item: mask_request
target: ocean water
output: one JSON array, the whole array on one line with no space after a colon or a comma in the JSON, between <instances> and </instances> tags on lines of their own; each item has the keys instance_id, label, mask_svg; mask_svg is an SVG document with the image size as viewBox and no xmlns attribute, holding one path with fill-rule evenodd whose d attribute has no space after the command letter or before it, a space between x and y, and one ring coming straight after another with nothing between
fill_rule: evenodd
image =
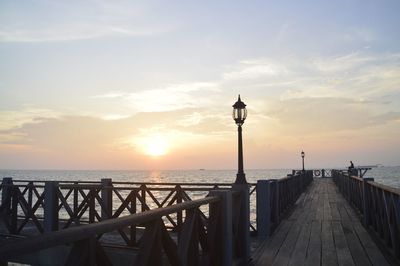
<instances>
[{"instance_id":1,"label":"ocean water","mask_svg":"<svg viewBox=\"0 0 400 266\"><path fill-rule=\"evenodd\" d=\"M34 180L46 181L50 180L59 181L99 181L103 178L110 178L114 181L127 182L175 182L188 183L192 182L201 183L231 183L235 181L236 175L236 170L171 170L137 171L132 171L126 170L122 171L96 170L0 170L0 177L12 177L13 179ZM249 183L256 182L260 179L271 179L284 177L292 171L289 169L277 169L273 170L246 170L246 178Z\"/></svg>"},{"instance_id":2,"label":"ocean water","mask_svg":"<svg viewBox=\"0 0 400 266\"><path fill-rule=\"evenodd\" d=\"M188 182L205 183L231 183L235 181L236 175L236 170L172 170L136 171L126 170L122 171L98 170L0 170L0 178L7 177L11 177L14 179L33 180L44 181L50 180L59 181L99 181L103 178L110 178L114 181L129 182L180 182L184 183ZM376 167L368 171L365 177L374 177L375 181L389 186L400 188L400 166L398 167ZM249 183L254 183L261 179L275 179L282 178L293 171L290 169L252 169L250 170L245 170L246 174L246 178Z\"/></svg>"},{"instance_id":3,"label":"ocean water","mask_svg":"<svg viewBox=\"0 0 400 266\"><path fill-rule=\"evenodd\" d=\"M398 188L400 188L400 166L396 166L398 167L379 167L373 168L366 173L365 177L370 177L374 178L376 182L393 187Z\"/></svg>"}]
</instances>

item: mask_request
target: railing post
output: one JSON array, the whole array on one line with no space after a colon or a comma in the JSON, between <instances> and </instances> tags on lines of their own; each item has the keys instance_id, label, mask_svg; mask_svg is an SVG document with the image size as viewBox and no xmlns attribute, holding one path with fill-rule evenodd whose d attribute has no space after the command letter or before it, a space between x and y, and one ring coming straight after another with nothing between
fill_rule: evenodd
<instances>
[{"instance_id":1,"label":"railing post","mask_svg":"<svg viewBox=\"0 0 400 266\"><path fill-rule=\"evenodd\" d=\"M351 199L351 176L350 174L347 180L347 199L350 203Z\"/></svg>"},{"instance_id":2,"label":"railing post","mask_svg":"<svg viewBox=\"0 0 400 266\"><path fill-rule=\"evenodd\" d=\"M27 186L28 188L28 204L29 208L33 209L32 208L33 192L34 185L32 181L30 182L29 182Z\"/></svg>"},{"instance_id":3,"label":"railing post","mask_svg":"<svg viewBox=\"0 0 400 266\"><path fill-rule=\"evenodd\" d=\"M140 186L141 190L141 196L143 201L141 205L141 210L142 212L146 211L146 206L145 208L146 200L146 185L143 184Z\"/></svg>"},{"instance_id":4,"label":"railing post","mask_svg":"<svg viewBox=\"0 0 400 266\"><path fill-rule=\"evenodd\" d=\"M13 234L18 234L17 230L18 224L18 207L19 199L18 197L20 193L18 186L12 186L11 194L11 198L10 217L10 233Z\"/></svg>"},{"instance_id":5,"label":"railing post","mask_svg":"<svg viewBox=\"0 0 400 266\"><path fill-rule=\"evenodd\" d=\"M271 208L270 203L271 205L270 198L271 197L270 190L270 180L259 180L257 181L256 204L256 208L257 214L256 218L257 224L257 235L261 238L265 238L269 237L270 233L271 223Z\"/></svg>"},{"instance_id":6,"label":"railing post","mask_svg":"<svg viewBox=\"0 0 400 266\"><path fill-rule=\"evenodd\" d=\"M279 183L278 181L274 179L275 180L270 180L271 184L270 185L272 189L271 190L273 194L273 204L274 212L272 212L272 219L276 225L279 224L280 209L279 188Z\"/></svg>"},{"instance_id":7,"label":"railing post","mask_svg":"<svg viewBox=\"0 0 400 266\"><path fill-rule=\"evenodd\" d=\"M130 234L130 240L131 240L129 244L130 246L134 246L137 244L136 241L136 224L131 224L129 228ZM137 202L136 195L133 190L131 193L132 196L130 204L131 205L131 209L130 213L132 214L136 214L137 208L136 206Z\"/></svg>"},{"instance_id":8,"label":"railing post","mask_svg":"<svg viewBox=\"0 0 400 266\"><path fill-rule=\"evenodd\" d=\"M7 214L10 212L11 204L11 197L13 181L11 177L4 177L2 181L2 199L0 207L6 204L3 208Z\"/></svg>"},{"instance_id":9,"label":"railing post","mask_svg":"<svg viewBox=\"0 0 400 266\"><path fill-rule=\"evenodd\" d=\"M4 177L2 181L2 199L1 206L3 207L4 217L9 221L10 227L10 233L13 234L17 234L17 222L18 216L17 218L18 208L18 198L16 193L18 188L13 186L13 181L11 177Z\"/></svg>"},{"instance_id":10,"label":"railing post","mask_svg":"<svg viewBox=\"0 0 400 266\"><path fill-rule=\"evenodd\" d=\"M370 196L370 192L369 188L368 181L374 181L374 178L363 178L362 186L363 190L362 189L363 197L363 222L365 227L368 227L371 221L370 216L371 218L370 209L369 202Z\"/></svg>"},{"instance_id":11,"label":"railing post","mask_svg":"<svg viewBox=\"0 0 400 266\"><path fill-rule=\"evenodd\" d=\"M338 176L340 181L340 190L343 196L346 197L345 192L345 175L343 171L341 171Z\"/></svg>"},{"instance_id":12,"label":"railing post","mask_svg":"<svg viewBox=\"0 0 400 266\"><path fill-rule=\"evenodd\" d=\"M325 169L323 169L321 170L322 176L322 178L325 178Z\"/></svg>"},{"instance_id":13,"label":"railing post","mask_svg":"<svg viewBox=\"0 0 400 266\"><path fill-rule=\"evenodd\" d=\"M59 203L57 194L58 186L58 182L54 181L45 181L45 186L44 191L45 195L44 200L44 221L43 223L45 232L54 231L58 230L58 205Z\"/></svg>"},{"instance_id":14,"label":"railing post","mask_svg":"<svg viewBox=\"0 0 400 266\"><path fill-rule=\"evenodd\" d=\"M346 176L343 172L343 190L344 194L343 192L345 198L348 200L348 181L350 177L350 173L347 175Z\"/></svg>"},{"instance_id":15,"label":"railing post","mask_svg":"<svg viewBox=\"0 0 400 266\"><path fill-rule=\"evenodd\" d=\"M238 237L239 241L237 249L237 253L239 257L243 259L243 263L247 263L250 258L250 203L249 188L249 184L245 183L246 184L232 184L232 189L235 191L239 191L241 199L240 204L239 222L238 227Z\"/></svg>"},{"instance_id":16,"label":"railing post","mask_svg":"<svg viewBox=\"0 0 400 266\"><path fill-rule=\"evenodd\" d=\"M233 236L232 213L232 192L228 190L210 190L210 196L215 196L221 198L220 209L220 213L221 231L219 235L221 238L217 242L223 246L217 247L216 251L220 251L219 258L220 256L220 265L224 265L228 266L232 265L233 257ZM217 215L215 211L211 211L209 215ZM215 218L211 217L209 218L212 220Z\"/></svg>"},{"instance_id":17,"label":"railing post","mask_svg":"<svg viewBox=\"0 0 400 266\"><path fill-rule=\"evenodd\" d=\"M101 212L101 216L102 220L108 219L113 216L112 215L113 210L112 205L112 198L113 194L112 185L112 179L108 178L104 179L101 179L101 183L102 187L101 192L101 198L104 206L102 206Z\"/></svg>"},{"instance_id":18,"label":"railing post","mask_svg":"<svg viewBox=\"0 0 400 266\"><path fill-rule=\"evenodd\" d=\"M79 198L78 189L78 182L74 182L73 195L73 210L75 218L78 214L77 211L78 213L78 196Z\"/></svg>"},{"instance_id":19,"label":"railing post","mask_svg":"<svg viewBox=\"0 0 400 266\"><path fill-rule=\"evenodd\" d=\"M177 214L177 228L174 229L178 232L178 239L180 239L180 235L181 229L183 222L183 218L182 211L178 211ZM175 190L176 188L176 202L177 204L182 203L182 198L183 200L182 193L182 189L180 185L176 185Z\"/></svg>"},{"instance_id":20,"label":"railing post","mask_svg":"<svg viewBox=\"0 0 400 266\"><path fill-rule=\"evenodd\" d=\"M97 189L90 188L90 189L87 195L88 199L89 218L89 222L90 224L95 222L95 206L96 208L95 201L95 193L97 193L99 192L95 190Z\"/></svg>"}]
</instances>

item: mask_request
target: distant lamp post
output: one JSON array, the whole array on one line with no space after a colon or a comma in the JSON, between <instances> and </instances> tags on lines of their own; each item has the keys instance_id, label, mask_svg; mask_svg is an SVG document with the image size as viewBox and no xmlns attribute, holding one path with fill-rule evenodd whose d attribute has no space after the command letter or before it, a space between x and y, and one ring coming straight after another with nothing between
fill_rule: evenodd
<instances>
[{"instance_id":1,"label":"distant lamp post","mask_svg":"<svg viewBox=\"0 0 400 266\"><path fill-rule=\"evenodd\" d=\"M234 120L238 127L238 171L237 176L235 182L235 184L245 184L247 183L243 169L243 157L242 136L242 126L247 116L246 103L242 102L239 94L237 102L233 105L233 111L232 115Z\"/></svg>"},{"instance_id":2,"label":"distant lamp post","mask_svg":"<svg viewBox=\"0 0 400 266\"><path fill-rule=\"evenodd\" d=\"M305 155L304 151L301 152L302 162L302 171L305 171L304 164L304 159Z\"/></svg>"}]
</instances>

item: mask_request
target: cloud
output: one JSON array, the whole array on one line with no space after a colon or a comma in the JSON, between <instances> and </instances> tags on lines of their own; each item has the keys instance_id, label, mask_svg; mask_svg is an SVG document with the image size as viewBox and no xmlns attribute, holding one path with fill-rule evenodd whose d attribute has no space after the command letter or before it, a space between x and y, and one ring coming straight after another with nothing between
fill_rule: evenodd
<instances>
[{"instance_id":1,"label":"cloud","mask_svg":"<svg viewBox=\"0 0 400 266\"><path fill-rule=\"evenodd\" d=\"M5 144L17 144L53 150L59 149L63 150L78 146L78 149L87 149L110 146L119 147L120 143L125 143L134 136L163 131L168 132L172 132L193 136L205 136L218 135L220 131L226 131L226 125L224 121L227 117L223 115L213 114L212 110L204 109L185 108L187 109L174 110L162 112L141 112L130 116L120 117L115 117L111 115L105 118L89 116L70 115L48 116L41 116L37 114L29 117L23 115L23 110L18 116L24 117L24 120L14 124L9 124L0 131L0 143ZM0 113L0 117L6 113Z\"/></svg>"},{"instance_id":2,"label":"cloud","mask_svg":"<svg viewBox=\"0 0 400 266\"><path fill-rule=\"evenodd\" d=\"M259 60L246 60L240 61L238 65L232 67L231 66L232 70L223 74L223 80L241 80L243 79L248 80L264 77L274 76L287 74L287 69L282 65L275 62L271 60L263 60L257 59Z\"/></svg>"},{"instance_id":3,"label":"cloud","mask_svg":"<svg viewBox=\"0 0 400 266\"><path fill-rule=\"evenodd\" d=\"M129 118L129 115L112 114L111 114L107 114L109 115L105 115L101 117L104 120L119 120Z\"/></svg>"},{"instance_id":4,"label":"cloud","mask_svg":"<svg viewBox=\"0 0 400 266\"><path fill-rule=\"evenodd\" d=\"M0 30L0 42L51 42L68 41L90 39L108 36L142 36L160 34L170 31L166 29L156 29L148 28L136 29L129 26L121 27L111 25L97 26L92 25L82 29L80 26L64 28L49 28L44 30L42 29L22 30L18 29L10 30Z\"/></svg>"},{"instance_id":5,"label":"cloud","mask_svg":"<svg viewBox=\"0 0 400 266\"><path fill-rule=\"evenodd\" d=\"M108 99L121 98L128 97L129 95L129 93L120 92L114 91L113 91L103 94L92 96L92 98L97 99Z\"/></svg>"},{"instance_id":6,"label":"cloud","mask_svg":"<svg viewBox=\"0 0 400 266\"><path fill-rule=\"evenodd\" d=\"M320 72L327 73L336 74L339 72L349 71L353 71L360 67L364 66L376 60L374 57L361 54L358 52L354 52L356 53L351 53L346 55L330 57L320 57L312 59L310 68Z\"/></svg>"},{"instance_id":7,"label":"cloud","mask_svg":"<svg viewBox=\"0 0 400 266\"><path fill-rule=\"evenodd\" d=\"M74 2L60 2L36 1L25 5L14 2L3 5L3 16L0 17L0 42L45 42L66 41L97 38L107 36L142 36L162 34L175 30L174 22L167 23L161 18L157 21L151 19L151 13L155 11L151 4L132 3L127 1L118 1L106 3L105 1ZM40 21L36 18L40 15Z\"/></svg>"},{"instance_id":8,"label":"cloud","mask_svg":"<svg viewBox=\"0 0 400 266\"><path fill-rule=\"evenodd\" d=\"M365 52L355 52L336 56L316 56L311 58L289 57L282 57L278 60L266 58L240 61L243 63L234 66L239 69L235 71L229 71L221 75L226 81L220 86L224 87L233 85L251 89L250 93L272 97L276 97L281 100L300 98L332 97L356 99L362 101L370 101L389 94L394 94L399 90L400 82L400 54L377 54ZM263 65L268 66L264 70ZM262 70L258 71L260 66Z\"/></svg>"},{"instance_id":9,"label":"cloud","mask_svg":"<svg viewBox=\"0 0 400 266\"><path fill-rule=\"evenodd\" d=\"M380 110L375 103L363 102L347 98L339 98L325 97L323 98L302 98L285 100L277 103L267 113L268 116L279 121L280 131L290 135L301 134L309 134L314 135L334 133L342 131L357 131L372 127L382 126L386 124L398 121L400 118L400 112L389 112Z\"/></svg>"},{"instance_id":10,"label":"cloud","mask_svg":"<svg viewBox=\"0 0 400 266\"><path fill-rule=\"evenodd\" d=\"M21 110L9 111L0 111L0 131L7 130L20 127L27 123L39 123L42 119L51 118L58 118L61 114L60 112L53 110L41 108L34 108L26 107Z\"/></svg>"},{"instance_id":11,"label":"cloud","mask_svg":"<svg viewBox=\"0 0 400 266\"><path fill-rule=\"evenodd\" d=\"M92 147L95 144L106 144L108 138L120 134L119 130L126 130L128 129L119 123L114 123L114 126L118 126L119 129L110 126L111 122L102 120L97 118L77 116L61 116L63 117L51 118L42 118L28 122L17 128L2 131L2 133L18 134L21 138L13 141L14 144L23 144L54 150L59 148L63 150L68 149L84 149Z\"/></svg>"},{"instance_id":12,"label":"cloud","mask_svg":"<svg viewBox=\"0 0 400 266\"><path fill-rule=\"evenodd\" d=\"M220 91L217 83L207 82L197 82L193 83L174 84L168 85L164 88L143 90L135 92L130 92L112 91L108 93L93 96L92 98L101 100L114 101L118 104L122 104L128 110L131 112L163 112L188 108L202 107L209 106L212 101L212 95L209 93L217 93Z\"/></svg>"},{"instance_id":13,"label":"cloud","mask_svg":"<svg viewBox=\"0 0 400 266\"><path fill-rule=\"evenodd\" d=\"M199 112L193 112L193 113L186 115L181 119L177 121L177 124L182 126L185 127L194 126L199 124L207 118Z\"/></svg>"},{"instance_id":14,"label":"cloud","mask_svg":"<svg viewBox=\"0 0 400 266\"><path fill-rule=\"evenodd\" d=\"M371 125L375 125L384 124L392 122L400 122L400 112L386 112L388 113L381 114L370 118L369 120L369 124Z\"/></svg>"}]
</instances>

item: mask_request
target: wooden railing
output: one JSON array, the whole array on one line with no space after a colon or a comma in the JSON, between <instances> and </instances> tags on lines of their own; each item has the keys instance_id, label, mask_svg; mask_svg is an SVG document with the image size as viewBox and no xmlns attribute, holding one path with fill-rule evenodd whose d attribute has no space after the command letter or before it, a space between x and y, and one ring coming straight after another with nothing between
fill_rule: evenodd
<instances>
[{"instance_id":1,"label":"wooden railing","mask_svg":"<svg viewBox=\"0 0 400 266\"><path fill-rule=\"evenodd\" d=\"M0 259L12 258L13 248L29 246L36 241L43 241L48 244L39 244L34 249L50 247L61 244L74 243L71 252L74 256L92 260L90 256L78 253L81 248L89 249L100 257L105 256L99 243L108 243L104 233L112 231L121 237L127 247L140 247L146 255L150 251L140 246L144 243L152 243L158 247L162 246L166 255L171 262L185 261L184 256L177 259L176 254L186 253L198 259L214 260L212 253L209 249L213 244L205 244L205 233L208 241L221 233L232 239L227 246L214 247L217 253L225 254L229 249L232 255L226 255L224 260L229 260L227 257L248 261L250 252L250 228L261 237L268 237L278 225L283 216L296 201L313 179L313 171L302 171L280 179L259 181L255 184L231 184L221 183L213 184L191 183L132 183L113 182L109 179L102 179L102 183L94 182L52 182L14 181L10 178L4 178L0 188L2 194L1 215L9 232L16 235L25 230L34 230L44 234L8 247L9 253L0 251ZM256 196L256 212L257 232L250 222L250 196ZM168 232L176 235L177 248L191 251L170 251L175 249L170 239L164 235ZM179 244L181 240L187 242L193 237L200 243L201 252L189 244ZM217 210L215 196L226 199L220 202L224 207ZM216 225L215 217L232 217L223 219L224 226ZM90 233L79 235L79 231L88 229ZM138 228L144 228L145 232L141 235ZM195 199L209 194L211 197ZM63 242L60 238L64 236L67 240ZM144 261L152 260L153 255ZM227 190L220 191L215 188ZM224 253L219 248L225 249ZM137 255L141 258L145 255Z\"/></svg>"},{"instance_id":2,"label":"wooden railing","mask_svg":"<svg viewBox=\"0 0 400 266\"><path fill-rule=\"evenodd\" d=\"M160 265L166 260L172 265L232 265L233 260L241 260L240 253L235 251L235 246L242 248L241 238L237 235L240 230L236 229L238 217L234 215L232 210L233 200L241 196L239 192L218 190L211 192L209 197L177 204L165 207L91 224L48 233L34 237L9 243L0 247L0 261L18 261L21 256L56 247L63 246L68 250L69 254L65 262L58 261L57 264L72 265L113 265L112 261L108 258L107 253L98 241L100 236L108 232L119 231L134 225L145 224L145 229L141 237L139 248L133 261L135 265ZM177 212L185 212L184 221L178 232L179 238L171 237L162 218ZM210 211L210 217L207 223L201 218L200 206L208 206ZM65 244L71 244L69 249Z\"/></svg>"},{"instance_id":3,"label":"wooden railing","mask_svg":"<svg viewBox=\"0 0 400 266\"><path fill-rule=\"evenodd\" d=\"M400 259L400 190L374 182L374 178L361 178L350 174L346 171L338 171L332 170L334 181L345 198L351 203L361 216L365 227L376 233L376 234L394 255L398 259Z\"/></svg>"},{"instance_id":4,"label":"wooden railing","mask_svg":"<svg viewBox=\"0 0 400 266\"><path fill-rule=\"evenodd\" d=\"M289 175L284 178L276 180L259 180L257 183L257 232L259 237L268 237L279 224L282 217L285 213L297 200L301 194L313 180L313 174L311 170L307 171L296 172L295 175Z\"/></svg>"},{"instance_id":5,"label":"wooden railing","mask_svg":"<svg viewBox=\"0 0 400 266\"><path fill-rule=\"evenodd\" d=\"M104 179L100 182L90 181L63 181L57 182L49 181L14 180L5 177L0 187L0 193L3 189L0 213L5 213L5 223L10 233L15 234L34 234L63 229L73 226L101 221L124 216L156 208L160 208L206 196L210 190L222 188L227 189L231 188L232 184L226 183L156 183L130 182L114 182L110 179ZM293 175L276 180L278 187L271 179L271 208L273 220L272 229L279 223L279 218L282 214L304 188L299 182L300 178L289 178ZM249 226L252 235L257 235L258 222L256 212L260 203L256 203L257 191L257 184L252 182L249 186L250 207L255 209L251 212ZM182 224L182 212L165 216L166 228L177 231ZM126 245L131 246L136 244L136 226L133 226L128 234L121 232L121 239ZM207 208L200 208L200 215L205 222L208 218L208 212ZM276 186L280 189L278 195L273 191ZM312 171L305 171L308 177L312 176ZM294 176L302 175L302 171L297 171ZM308 182L300 181L305 184Z\"/></svg>"},{"instance_id":6,"label":"wooden railing","mask_svg":"<svg viewBox=\"0 0 400 266\"><path fill-rule=\"evenodd\" d=\"M9 232L13 234L34 234L63 229L73 226L101 221L168 206L204 197L213 189L230 189L233 184L223 183L152 183L130 182L113 182L109 179L102 179L102 182L85 182L71 181L67 182L16 180L9 178L4 178L0 188L2 195L2 202L0 206L0 213L4 213L5 223ZM174 214L167 215L163 218L167 228L176 231L182 226L182 211ZM131 246L136 244L136 226L131 226L129 234L120 231L121 238L126 245ZM208 217L208 210L202 206L199 214L206 223ZM255 198L256 184L249 184L250 192L250 198ZM249 225L252 232L256 232L255 221Z\"/></svg>"}]
</instances>

